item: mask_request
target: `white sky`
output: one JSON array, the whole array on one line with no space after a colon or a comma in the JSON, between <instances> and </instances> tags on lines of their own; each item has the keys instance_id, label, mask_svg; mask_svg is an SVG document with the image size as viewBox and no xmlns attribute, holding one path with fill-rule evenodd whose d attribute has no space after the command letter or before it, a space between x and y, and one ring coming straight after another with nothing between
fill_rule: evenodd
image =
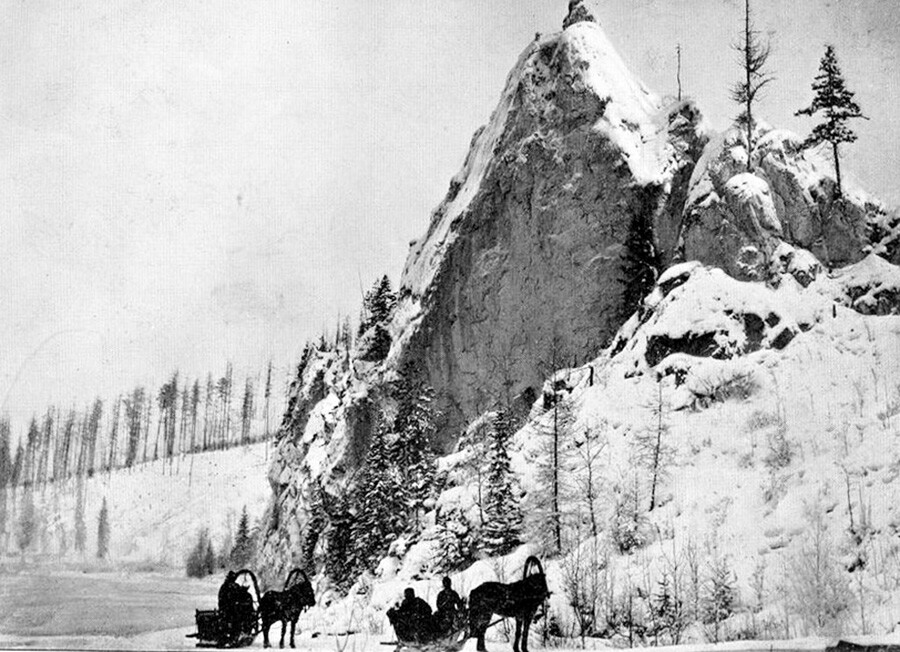
<instances>
[{"instance_id":1,"label":"white sky","mask_svg":"<svg viewBox=\"0 0 900 652\"><path fill-rule=\"evenodd\" d=\"M262 368L270 357L282 368L295 363L305 340L359 309L360 290L383 272L398 278L410 239L419 236L465 155L472 132L486 120L520 51L536 33L558 30L568 1L524 0L508 3L416 0L315 2L219 2L0 0L0 390L0 407L20 423L49 403L110 396L139 382L157 383L176 367L191 376L222 371L228 358L241 370ZM770 123L803 131L813 124L792 114L811 100L809 88L826 41L834 43L847 80L870 121L857 124L860 139L847 153L845 170L867 190L893 204L900 203L897 184L900 4L894 0L754 0L758 28L772 32L774 83L759 110ZM724 127L735 112L727 90L739 73L730 45L740 29L742 3L735 0L601 0L596 4L604 27L634 72L659 94L674 93L674 49L679 41L684 48L684 85L716 127Z\"/></svg>"}]
</instances>

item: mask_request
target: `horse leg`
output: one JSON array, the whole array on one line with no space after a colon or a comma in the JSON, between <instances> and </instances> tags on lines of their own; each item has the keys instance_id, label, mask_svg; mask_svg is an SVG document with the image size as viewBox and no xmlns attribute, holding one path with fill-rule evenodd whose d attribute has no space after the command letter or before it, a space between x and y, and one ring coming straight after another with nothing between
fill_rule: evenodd
<instances>
[{"instance_id":1,"label":"horse leg","mask_svg":"<svg viewBox=\"0 0 900 652\"><path fill-rule=\"evenodd\" d=\"M486 629L481 629L476 632L477 638L477 652L486 652L485 639L485 635Z\"/></svg>"},{"instance_id":2,"label":"horse leg","mask_svg":"<svg viewBox=\"0 0 900 652\"><path fill-rule=\"evenodd\" d=\"M297 619L291 620L290 643L290 648L295 648L295 630Z\"/></svg>"},{"instance_id":3,"label":"horse leg","mask_svg":"<svg viewBox=\"0 0 900 652\"><path fill-rule=\"evenodd\" d=\"M521 648L522 652L528 652L528 639L530 628L530 626L534 616L534 612L529 611L524 615L523 622L523 629L521 643Z\"/></svg>"},{"instance_id":4,"label":"horse leg","mask_svg":"<svg viewBox=\"0 0 900 652\"><path fill-rule=\"evenodd\" d=\"M284 647L284 643L285 635L287 628L287 622L286 618L281 620L282 627L279 647L282 648Z\"/></svg>"},{"instance_id":5,"label":"horse leg","mask_svg":"<svg viewBox=\"0 0 900 652\"><path fill-rule=\"evenodd\" d=\"M523 626L523 619L517 616L516 618L515 639L514 637L513 650L515 652L519 652L519 644L522 632Z\"/></svg>"},{"instance_id":6,"label":"horse leg","mask_svg":"<svg viewBox=\"0 0 900 652\"><path fill-rule=\"evenodd\" d=\"M269 636L269 630L272 623L267 621L263 620L263 628L262 626L264 641L264 648L270 647Z\"/></svg>"}]
</instances>

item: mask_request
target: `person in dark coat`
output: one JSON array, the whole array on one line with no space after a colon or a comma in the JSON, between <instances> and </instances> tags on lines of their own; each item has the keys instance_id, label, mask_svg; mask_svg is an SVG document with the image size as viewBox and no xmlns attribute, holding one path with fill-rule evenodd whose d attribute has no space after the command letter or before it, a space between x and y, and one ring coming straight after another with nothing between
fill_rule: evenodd
<instances>
[{"instance_id":1,"label":"person in dark coat","mask_svg":"<svg viewBox=\"0 0 900 652\"><path fill-rule=\"evenodd\" d=\"M444 577L442 581L444 587L439 593L437 597L437 608L435 614L436 627L441 634L445 634L450 632L458 615L464 607L463 602L459 595L452 587L452 583L450 577Z\"/></svg>"},{"instance_id":2,"label":"person in dark coat","mask_svg":"<svg viewBox=\"0 0 900 652\"><path fill-rule=\"evenodd\" d=\"M229 570L218 594L218 609L224 624L225 632L230 642L236 641L246 623L249 609L252 615L253 607L252 598L247 588L237 583L237 573Z\"/></svg>"},{"instance_id":3,"label":"person in dark coat","mask_svg":"<svg viewBox=\"0 0 900 652\"><path fill-rule=\"evenodd\" d=\"M404 590L404 598L400 605L388 612L388 616L395 628L398 639L419 642L427 641L432 635L431 608L427 602L416 596L414 591L411 587Z\"/></svg>"}]
</instances>

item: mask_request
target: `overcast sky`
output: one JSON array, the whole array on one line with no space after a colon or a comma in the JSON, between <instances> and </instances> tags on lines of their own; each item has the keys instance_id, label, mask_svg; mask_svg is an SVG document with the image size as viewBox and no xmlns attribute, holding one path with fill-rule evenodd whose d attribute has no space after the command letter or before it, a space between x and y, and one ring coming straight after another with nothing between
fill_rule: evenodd
<instances>
[{"instance_id":1,"label":"overcast sky","mask_svg":"<svg viewBox=\"0 0 900 652\"><path fill-rule=\"evenodd\" d=\"M191 376L221 371L229 358L242 370L262 368L270 357L281 369L295 363L305 340L359 309L361 290L383 272L397 280L410 239L419 236L465 155L472 133L491 113L509 69L536 32L556 31L564 17L567 0L477 1L209 2L0 0L0 406L20 422L49 403L110 396L139 382L157 383L175 367ZM810 85L826 42L834 43L849 85L871 121L858 124L859 140L846 154L847 176L894 205L900 202L897 184L900 6L896 0L755 0L757 26L772 35L775 82L760 106L761 117L774 124L805 132L813 123L792 114L811 100ZM684 49L684 85L715 127L725 127L737 110L728 100L728 86L739 74L731 46L741 26L741 5L735 0L602 0L595 3L605 29L635 73L659 94L675 93L674 52L679 41Z\"/></svg>"}]
</instances>

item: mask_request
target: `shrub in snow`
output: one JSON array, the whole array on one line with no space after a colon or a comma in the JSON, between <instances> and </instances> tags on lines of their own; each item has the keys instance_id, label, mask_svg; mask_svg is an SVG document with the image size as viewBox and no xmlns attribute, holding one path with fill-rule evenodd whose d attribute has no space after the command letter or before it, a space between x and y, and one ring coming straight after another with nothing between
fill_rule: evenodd
<instances>
[{"instance_id":1,"label":"shrub in snow","mask_svg":"<svg viewBox=\"0 0 900 652\"><path fill-rule=\"evenodd\" d=\"M787 579L791 607L802 619L808 634L839 634L843 620L850 608L852 598L848 580L838 562L826 525L823 509L820 505L814 504L806 508L807 531L800 549L795 551L791 559Z\"/></svg>"},{"instance_id":2,"label":"shrub in snow","mask_svg":"<svg viewBox=\"0 0 900 652\"><path fill-rule=\"evenodd\" d=\"M648 538L647 533L648 521L640 503L641 499L640 490L638 479L636 475L632 478L616 483L613 489L614 502L608 526L609 536L620 553L627 554L646 545Z\"/></svg>"}]
</instances>

